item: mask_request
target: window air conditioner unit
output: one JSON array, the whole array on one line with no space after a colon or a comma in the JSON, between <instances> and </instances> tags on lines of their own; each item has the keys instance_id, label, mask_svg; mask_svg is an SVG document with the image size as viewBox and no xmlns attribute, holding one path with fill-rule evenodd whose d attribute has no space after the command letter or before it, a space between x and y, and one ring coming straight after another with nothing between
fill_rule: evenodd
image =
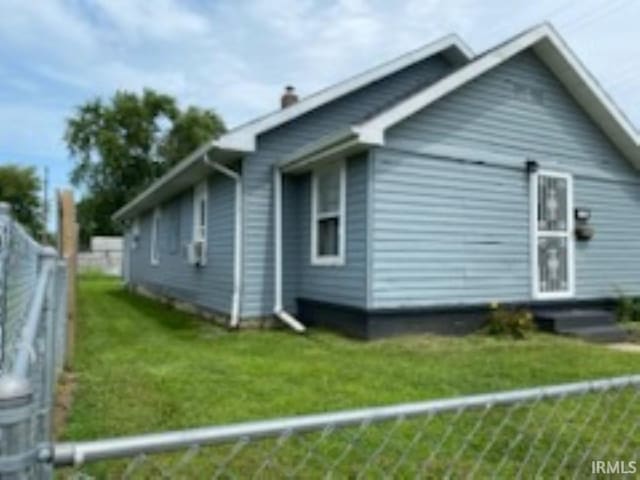
<instances>
[{"instance_id":1,"label":"window air conditioner unit","mask_svg":"<svg viewBox=\"0 0 640 480\"><path fill-rule=\"evenodd\" d=\"M188 263L192 265L201 266L206 263L206 252L205 250L206 246L204 240L197 240L191 242L187 244L187 259Z\"/></svg>"}]
</instances>

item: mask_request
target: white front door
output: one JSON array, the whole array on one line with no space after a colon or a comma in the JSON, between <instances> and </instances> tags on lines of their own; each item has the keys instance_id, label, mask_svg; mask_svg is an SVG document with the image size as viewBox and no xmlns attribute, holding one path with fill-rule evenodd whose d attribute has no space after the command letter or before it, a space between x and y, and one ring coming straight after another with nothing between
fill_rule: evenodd
<instances>
[{"instance_id":1,"label":"white front door","mask_svg":"<svg viewBox=\"0 0 640 480\"><path fill-rule=\"evenodd\" d=\"M568 174L544 171L539 171L531 174L531 221L532 239L531 246L533 298L540 299L566 298L574 295L574 289L573 198L572 176Z\"/></svg>"}]
</instances>

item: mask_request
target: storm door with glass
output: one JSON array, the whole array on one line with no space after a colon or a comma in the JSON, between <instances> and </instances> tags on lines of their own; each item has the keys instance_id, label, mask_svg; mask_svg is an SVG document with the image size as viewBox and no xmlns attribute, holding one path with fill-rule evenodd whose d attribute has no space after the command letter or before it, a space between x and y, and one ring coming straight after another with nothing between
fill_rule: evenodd
<instances>
[{"instance_id":1,"label":"storm door with glass","mask_svg":"<svg viewBox=\"0 0 640 480\"><path fill-rule=\"evenodd\" d=\"M532 271L533 297L540 299L564 298L572 296L574 291L573 238L573 206L572 177L568 174L539 171L531 175L532 263Z\"/></svg>"}]
</instances>

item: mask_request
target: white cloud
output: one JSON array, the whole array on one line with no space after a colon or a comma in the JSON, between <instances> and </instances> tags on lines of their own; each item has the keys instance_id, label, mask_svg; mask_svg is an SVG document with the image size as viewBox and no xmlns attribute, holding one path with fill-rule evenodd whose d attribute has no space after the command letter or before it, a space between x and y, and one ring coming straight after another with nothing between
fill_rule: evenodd
<instances>
[{"instance_id":1,"label":"white cloud","mask_svg":"<svg viewBox=\"0 0 640 480\"><path fill-rule=\"evenodd\" d=\"M69 7L69 3L62 0L39 1L35 2L18 0L3 0L0 9L0 39L2 43L23 54L40 56L42 52L46 52L54 58L67 58L84 54L97 48L95 34L87 22L73 9Z\"/></svg>"},{"instance_id":2,"label":"white cloud","mask_svg":"<svg viewBox=\"0 0 640 480\"><path fill-rule=\"evenodd\" d=\"M230 126L275 109L283 85L293 82L303 96L455 30L479 51L528 26L549 17L566 26L559 28L581 59L605 85L631 118L640 123L640 93L634 87L640 64L637 53L638 37L635 19L640 15L640 2L586 0L581 3L541 0L536 2L496 0L332 0L246 0L242 2L199 2L195 0L49 0L45 1L1 0L0 7L0 124L0 151L51 151L54 158L65 157L60 143L65 116L87 98L111 95L115 89L141 90L145 85L178 97L183 104L192 103L218 110Z\"/></svg>"},{"instance_id":3,"label":"white cloud","mask_svg":"<svg viewBox=\"0 0 640 480\"><path fill-rule=\"evenodd\" d=\"M161 91L169 93L173 95L182 95L186 89L185 72L160 69L155 70L138 68L136 66L116 60L107 62L98 64L92 66L90 73L91 78L95 79L94 87L99 91L120 90L140 91L146 87L153 87Z\"/></svg>"},{"instance_id":4,"label":"white cloud","mask_svg":"<svg viewBox=\"0 0 640 480\"><path fill-rule=\"evenodd\" d=\"M175 0L135 1L125 0L95 0L95 4L117 33L130 41L134 40L143 41L150 38L162 40L184 40L193 35L200 35L210 33L210 25L201 15L185 6L185 2L179 2Z\"/></svg>"}]
</instances>

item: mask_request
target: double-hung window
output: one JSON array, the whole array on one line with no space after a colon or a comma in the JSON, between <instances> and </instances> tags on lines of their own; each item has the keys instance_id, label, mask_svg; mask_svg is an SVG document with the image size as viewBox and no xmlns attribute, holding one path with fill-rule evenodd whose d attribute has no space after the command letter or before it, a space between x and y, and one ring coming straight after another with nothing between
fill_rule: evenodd
<instances>
[{"instance_id":1,"label":"double-hung window","mask_svg":"<svg viewBox=\"0 0 640 480\"><path fill-rule=\"evenodd\" d=\"M156 208L153 213L152 219L151 232L150 255L150 260L152 265L158 265L160 261L159 243L160 223L161 217L161 213L160 208Z\"/></svg>"},{"instance_id":2,"label":"double-hung window","mask_svg":"<svg viewBox=\"0 0 640 480\"><path fill-rule=\"evenodd\" d=\"M195 187L193 201L193 242L197 246L199 253L198 255L200 264L203 265L206 261L207 231L207 220L208 216L207 209L208 200L207 191L207 182L203 181Z\"/></svg>"},{"instance_id":3,"label":"double-hung window","mask_svg":"<svg viewBox=\"0 0 640 480\"><path fill-rule=\"evenodd\" d=\"M346 174L344 162L340 161L329 165L320 167L312 173L311 198L311 265L345 265L345 228Z\"/></svg>"}]
</instances>

